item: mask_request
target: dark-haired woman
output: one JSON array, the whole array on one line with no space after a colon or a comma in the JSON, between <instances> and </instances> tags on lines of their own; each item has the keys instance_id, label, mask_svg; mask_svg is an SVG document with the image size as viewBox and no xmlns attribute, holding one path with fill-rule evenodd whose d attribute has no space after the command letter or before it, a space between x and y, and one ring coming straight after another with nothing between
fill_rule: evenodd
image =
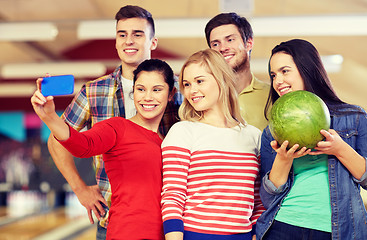
<instances>
[{"instance_id":1,"label":"dark-haired woman","mask_svg":"<svg viewBox=\"0 0 367 240\"><path fill-rule=\"evenodd\" d=\"M257 239L285 240L310 239L320 240L329 239L346 239L363 240L367 239L367 213L360 195L360 186L367 189L366 159L367 155L367 114L361 107L348 104L339 99L332 87L317 50L312 44L305 40L295 39L277 45L272 51L269 66L269 71L272 87L269 94L267 108L281 96L291 91L302 90L310 91L323 99L329 109L331 117L331 125L330 130L320 130L325 140L318 143L314 150L303 148L297 151L298 143L287 151L287 140L280 146L272 137L268 127L263 131L261 143L261 170L262 182L260 190L261 200L267 210L258 218L256 231Z\"/></svg>"},{"instance_id":2,"label":"dark-haired woman","mask_svg":"<svg viewBox=\"0 0 367 240\"><path fill-rule=\"evenodd\" d=\"M134 102L137 112L135 116L127 120L121 117L112 118L96 124L89 130L79 133L65 123L55 112L53 97L45 97L41 94L40 85L42 78L37 80L38 89L31 99L32 104L37 115L44 121L58 141L75 156L85 158L99 154L103 154L106 172L111 182L112 194L112 200L109 215L109 223L107 231L107 239L129 239L133 240L144 239L164 240L160 204L162 184L161 134L157 131L168 102L172 97L175 91L174 86L174 76L172 70L167 63L159 60L151 59L140 64L134 72Z\"/></svg>"}]
</instances>

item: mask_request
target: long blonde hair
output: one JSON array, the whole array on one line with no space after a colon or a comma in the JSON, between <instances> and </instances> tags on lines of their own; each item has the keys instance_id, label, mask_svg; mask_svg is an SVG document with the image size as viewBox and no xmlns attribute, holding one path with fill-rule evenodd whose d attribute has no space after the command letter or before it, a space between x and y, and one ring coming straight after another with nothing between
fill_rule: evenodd
<instances>
[{"instance_id":1,"label":"long blonde hair","mask_svg":"<svg viewBox=\"0 0 367 240\"><path fill-rule=\"evenodd\" d=\"M199 51L190 56L183 66L180 73L179 80L179 84L181 93L184 93L183 78L184 78L183 73L186 67L192 64L201 64L214 78L216 80L219 87L219 103L221 103L220 107L227 121L232 124L237 124L241 123L245 126L245 122L241 116L238 100L238 96L234 82L236 77L233 71L226 62L221 54L214 50L210 49ZM185 98L179 109L179 116L181 120L194 121L200 121L204 116L204 111L196 111L191 105L186 98Z\"/></svg>"}]
</instances>

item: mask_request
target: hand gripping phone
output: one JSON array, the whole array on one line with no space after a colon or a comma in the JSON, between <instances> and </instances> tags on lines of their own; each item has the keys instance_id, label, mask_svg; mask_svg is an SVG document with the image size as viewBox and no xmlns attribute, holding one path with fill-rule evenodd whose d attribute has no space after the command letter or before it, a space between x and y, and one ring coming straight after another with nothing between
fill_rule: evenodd
<instances>
[{"instance_id":1,"label":"hand gripping phone","mask_svg":"<svg viewBox=\"0 0 367 240\"><path fill-rule=\"evenodd\" d=\"M45 96L55 96L68 95L73 93L74 89L74 76L72 75L60 75L58 76L44 77L42 82L41 83L41 93Z\"/></svg>"}]
</instances>

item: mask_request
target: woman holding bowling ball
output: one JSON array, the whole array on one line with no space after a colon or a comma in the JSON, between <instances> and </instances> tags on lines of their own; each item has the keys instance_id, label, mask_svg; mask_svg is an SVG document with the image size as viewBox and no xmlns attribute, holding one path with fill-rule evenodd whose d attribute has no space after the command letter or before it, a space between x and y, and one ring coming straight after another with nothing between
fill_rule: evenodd
<instances>
[{"instance_id":1,"label":"woman holding bowling ball","mask_svg":"<svg viewBox=\"0 0 367 240\"><path fill-rule=\"evenodd\" d=\"M262 180L260 191L261 200L267 210L258 219L256 229L257 239L272 240L323 239L353 239L360 240L367 239L367 213L360 195L360 186L367 189L367 174L366 170L367 150L367 114L361 107L345 103L338 97L333 89L318 52L314 46L306 40L294 39L277 45L273 50L269 62L269 73L272 87L269 93L268 101L264 113L281 96L291 91L304 90L314 93L322 99L329 108L331 119L330 131L323 130L319 132L325 137L324 141L320 141L312 151L304 147L298 150L298 143L287 150L288 140L279 145L273 138L268 127L263 130L261 143L261 173Z\"/></svg>"}]
</instances>

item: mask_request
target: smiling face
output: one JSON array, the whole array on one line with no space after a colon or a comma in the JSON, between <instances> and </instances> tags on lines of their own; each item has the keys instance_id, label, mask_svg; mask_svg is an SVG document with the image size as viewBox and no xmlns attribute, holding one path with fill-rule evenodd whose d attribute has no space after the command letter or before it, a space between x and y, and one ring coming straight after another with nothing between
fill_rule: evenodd
<instances>
[{"instance_id":1,"label":"smiling face","mask_svg":"<svg viewBox=\"0 0 367 240\"><path fill-rule=\"evenodd\" d=\"M213 75L207 71L206 67L199 63L191 63L184 69L183 74L183 78L182 82L183 88L183 94L192 107L197 111L204 111L206 116L209 114L221 112L220 109L219 101L218 101L220 93L218 84Z\"/></svg>"},{"instance_id":2,"label":"smiling face","mask_svg":"<svg viewBox=\"0 0 367 240\"><path fill-rule=\"evenodd\" d=\"M134 102L138 115L147 120L155 120L160 121L163 115L167 105L169 98L169 85L165 81L164 77L161 73L154 71L151 72L143 71L139 73L139 74L135 82L134 87Z\"/></svg>"},{"instance_id":3,"label":"smiling face","mask_svg":"<svg viewBox=\"0 0 367 240\"><path fill-rule=\"evenodd\" d=\"M227 25L222 25L215 28L211 31L210 36L210 48L219 52L222 54L226 61L234 70L238 71L247 65L249 65L249 52L252 48L253 44L253 40L249 39L245 44L238 29L234 24L225 24Z\"/></svg>"},{"instance_id":4,"label":"smiling face","mask_svg":"<svg viewBox=\"0 0 367 240\"><path fill-rule=\"evenodd\" d=\"M292 91L305 90L304 82L298 70L298 69L291 56L287 54L282 52L278 52L271 57L270 64L270 75L272 80L272 84L274 89L278 94L280 96Z\"/></svg>"},{"instance_id":5,"label":"smiling face","mask_svg":"<svg viewBox=\"0 0 367 240\"><path fill-rule=\"evenodd\" d=\"M150 59L151 55L151 50L155 49L157 45L157 40L155 37L151 38L152 31L151 27L146 19L138 18L127 18L127 19L118 20L116 28L116 42L115 46L123 65L127 65L135 67L139 65L143 61L146 59Z\"/></svg>"}]
</instances>

